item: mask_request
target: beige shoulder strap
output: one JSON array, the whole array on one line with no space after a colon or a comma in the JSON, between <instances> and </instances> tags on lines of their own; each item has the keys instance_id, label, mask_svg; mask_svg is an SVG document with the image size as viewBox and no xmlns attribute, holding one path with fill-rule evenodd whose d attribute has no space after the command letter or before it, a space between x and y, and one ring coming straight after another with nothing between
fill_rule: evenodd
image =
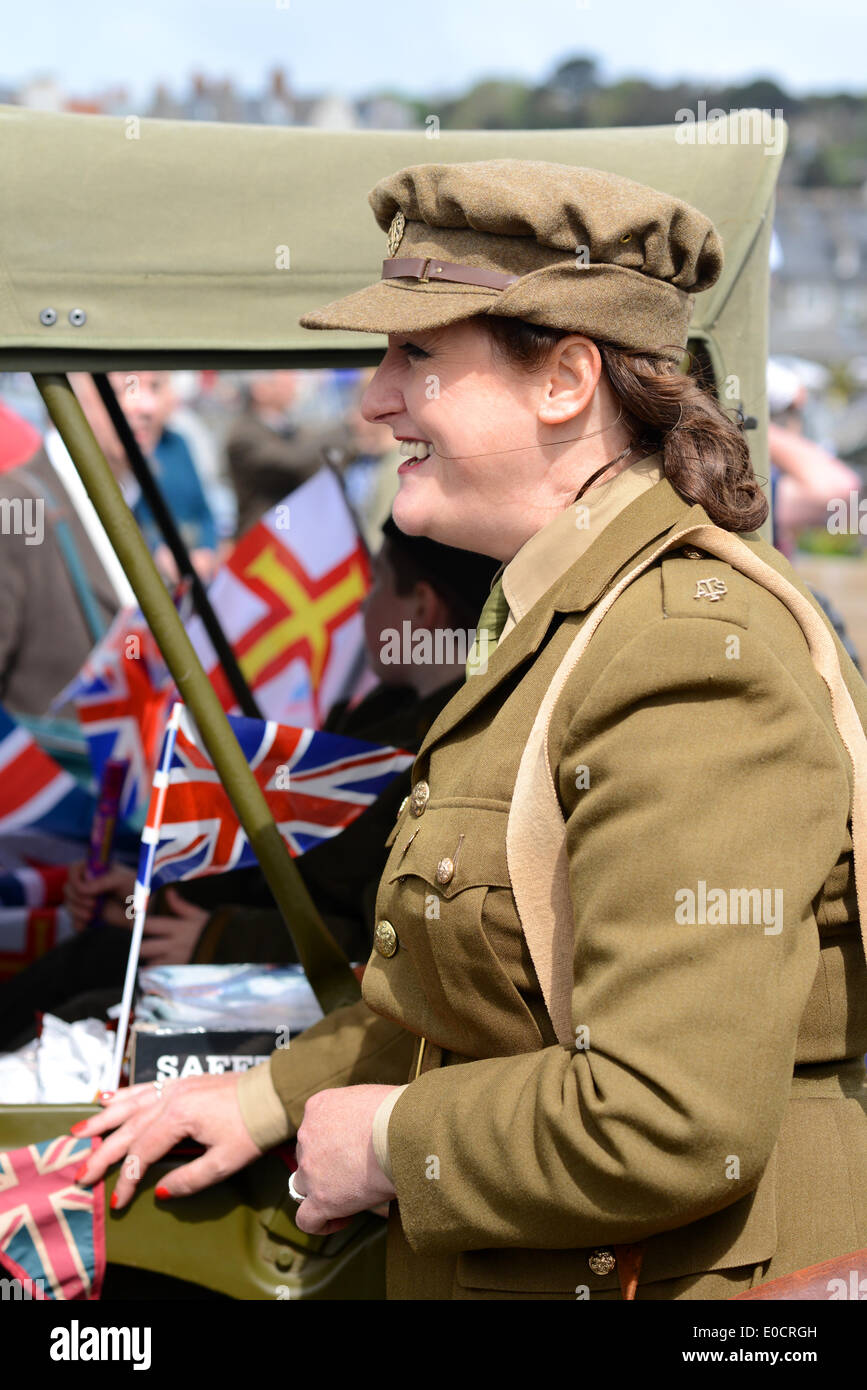
<instances>
[{"instance_id":1,"label":"beige shoulder strap","mask_svg":"<svg viewBox=\"0 0 867 1390\"><path fill-rule=\"evenodd\" d=\"M809 601L786 579L756 555L738 536L706 523L677 532L618 582L591 612L568 649L540 707L519 766L506 834L507 859L516 905L540 985L559 1041L566 1048L574 1047L571 1017L574 922L568 872L565 826L548 757L548 737L551 715L565 684L603 618L624 589L663 554L688 542L718 557L766 588L784 603L802 628L816 669L830 691L833 719L852 763L854 784L851 818L856 886L862 942L867 960L867 737L841 671L832 634Z\"/></svg>"}]
</instances>

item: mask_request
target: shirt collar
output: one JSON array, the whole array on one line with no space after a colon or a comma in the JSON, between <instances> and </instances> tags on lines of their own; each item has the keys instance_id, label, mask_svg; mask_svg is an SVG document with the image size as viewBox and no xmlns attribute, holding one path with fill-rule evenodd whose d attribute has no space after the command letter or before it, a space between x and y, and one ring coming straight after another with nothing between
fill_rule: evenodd
<instances>
[{"instance_id":1,"label":"shirt collar","mask_svg":"<svg viewBox=\"0 0 867 1390\"><path fill-rule=\"evenodd\" d=\"M579 557L585 553L612 519L633 501L663 478L662 454L658 452L641 459L609 480L593 487L578 501L573 503L531 536L499 573L510 612L500 637L505 636Z\"/></svg>"}]
</instances>

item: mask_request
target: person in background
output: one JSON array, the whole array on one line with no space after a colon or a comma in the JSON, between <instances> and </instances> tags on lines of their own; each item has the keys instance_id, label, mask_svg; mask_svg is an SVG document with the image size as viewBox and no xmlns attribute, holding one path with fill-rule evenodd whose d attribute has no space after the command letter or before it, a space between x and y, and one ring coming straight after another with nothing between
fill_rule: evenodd
<instances>
[{"instance_id":1,"label":"person in background","mask_svg":"<svg viewBox=\"0 0 867 1390\"><path fill-rule=\"evenodd\" d=\"M416 752L429 727L466 680L462 660L424 664L384 660L384 634L409 622L411 633L464 630L468 647L497 566L495 560L401 533L390 518L383 527L384 543L373 561L373 581L363 609L368 658L380 682L352 709L345 700L332 707L324 726L327 731ZM99 1014L118 999L125 972L130 939L126 906L136 873L116 864L98 882L89 878L83 862L72 867L66 901L79 933L0 987L0 1049L20 1046L32 1036L34 1013L47 1010L69 1019ZM144 965L252 962L289 963L298 957L260 870L250 869L190 882L155 894L146 924L141 958ZM295 865L329 928L350 960L366 960L371 952L376 891L388 852L383 845L401 802L410 790L410 768L393 779L376 800L338 836L298 857ZM104 898L101 930L84 930L92 915L97 894Z\"/></svg>"},{"instance_id":2,"label":"person in background","mask_svg":"<svg viewBox=\"0 0 867 1390\"><path fill-rule=\"evenodd\" d=\"M849 466L803 434L803 409L807 399L807 390L795 372L771 358L767 366L767 386L770 417L768 428L768 447L771 466L773 544L791 560L795 554L799 533L806 528L827 525L830 505L833 501L861 491L861 479ZM862 670L859 656L842 616L828 596L811 585L811 591L826 613L858 670Z\"/></svg>"},{"instance_id":3,"label":"person in background","mask_svg":"<svg viewBox=\"0 0 867 1390\"><path fill-rule=\"evenodd\" d=\"M225 441L226 466L237 497L239 535L245 532L298 485L308 479L327 461L341 467L354 453L350 429L343 423L330 427L299 422L294 411L299 392L299 373L293 370L253 372L242 379L242 410L228 430Z\"/></svg>"},{"instance_id":4,"label":"person in background","mask_svg":"<svg viewBox=\"0 0 867 1390\"><path fill-rule=\"evenodd\" d=\"M234 490L225 474L222 445L223 422L216 420L212 373L184 370L171 373L171 384L176 403L169 419L170 428L182 436L189 448L216 525L218 557L222 560L232 547L237 528L237 505Z\"/></svg>"},{"instance_id":5,"label":"person in background","mask_svg":"<svg viewBox=\"0 0 867 1390\"><path fill-rule=\"evenodd\" d=\"M109 378L144 456L151 464L154 476L185 543L200 578L207 584L216 570L217 529L185 438L166 424L175 406L169 372L143 372L112 373ZM83 409L165 580L175 584L178 576L173 557L163 540L150 510L131 471L126 456L92 379L87 374L75 374L71 379Z\"/></svg>"},{"instance_id":6,"label":"person in background","mask_svg":"<svg viewBox=\"0 0 867 1390\"><path fill-rule=\"evenodd\" d=\"M46 716L53 700L75 676L119 606L116 593L37 430L0 403L0 672L0 703L19 716ZM73 708L63 708L59 717L74 717Z\"/></svg>"},{"instance_id":7,"label":"person in background","mask_svg":"<svg viewBox=\"0 0 867 1390\"><path fill-rule=\"evenodd\" d=\"M857 473L840 459L804 435L802 411L807 399L807 391L797 374L773 359L769 359L767 374L769 417L768 446L772 469L771 480L773 508L774 543L790 560L796 547L798 533L805 528L827 525L829 503L838 498L848 498L850 492L860 492L861 481Z\"/></svg>"}]
</instances>

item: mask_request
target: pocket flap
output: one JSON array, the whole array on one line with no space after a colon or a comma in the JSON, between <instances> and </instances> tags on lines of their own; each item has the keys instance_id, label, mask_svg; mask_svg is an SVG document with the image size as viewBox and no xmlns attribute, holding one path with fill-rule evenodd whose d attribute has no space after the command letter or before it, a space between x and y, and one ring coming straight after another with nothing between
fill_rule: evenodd
<instances>
[{"instance_id":1,"label":"pocket flap","mask_svg":"<svg viewBox=\"0 0 867 1390\"><path fill-rule=\"evenodd\" d=\"M708 1272L762 1264L773 1256L777 1247L776 1198L776 1149L755 1191L719 1212L685 1226L646 1239L639 1285L646 1284ZM462 1288L525 1293L575 1293L584 1285L591 1293L619 1289L619 1275L616 1267L605 1275L595 1275L587 1264L592 1248L573 1250L483 1250L466 1252L458 1256L456 1278Z\"/></svg>"},{"instance_id":2,"label":"pocket flap","mask_svg":"<svg viewBox=\"0 0 867 1390\"><path fill-rule=\"evenodd\" d=\"M412 874L434 887L443 898L449 899L467 888L477 886L510 887L505 838L508 808L494 808L466 803L438 805L431 800L421 816L416 818L408 814L399 829L402 833L387 874L389 883Z\"/></svg>"},{"instance_id":3,"label":"pocket flap","mask_svg":"<svg viewBox=\"0 0 867 1390\"><path fill-rule=\"evenodd\" d=\"M395 823L388 835L384 843L385 848L390 848L393 844L399 832L403 819L403 810L398 815Z\"/></svg>"}]
</instances>

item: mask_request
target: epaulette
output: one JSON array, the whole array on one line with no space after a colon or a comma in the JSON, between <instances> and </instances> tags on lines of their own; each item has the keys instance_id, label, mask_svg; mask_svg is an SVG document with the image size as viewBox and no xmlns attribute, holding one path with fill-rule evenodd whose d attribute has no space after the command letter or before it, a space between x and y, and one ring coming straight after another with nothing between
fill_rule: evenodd
<instances>
[{"instance_id":1,"label":"epaulette","mask_svg":"<svg viewBox=\"0 0 867 1390\"><path fill-rule=\"evenodd\" d=\"M747 628L749 624L748 580L728 564L712 555L690 546L686 546L664 558L661 565L663 613L665 617L692 617L709 618Z\"/></svg>"}]
</instances>

